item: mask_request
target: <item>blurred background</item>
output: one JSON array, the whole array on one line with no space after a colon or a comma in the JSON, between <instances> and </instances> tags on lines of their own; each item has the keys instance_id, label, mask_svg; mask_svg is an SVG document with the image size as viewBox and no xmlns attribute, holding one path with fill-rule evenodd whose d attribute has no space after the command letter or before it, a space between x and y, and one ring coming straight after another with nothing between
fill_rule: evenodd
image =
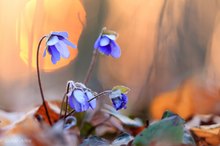
<instances>
[{"instance_id":1,"label":"blurred background","mask_svg":"<svg viewBox=\"0 0 220 146\"><path fill-rule=\"evenodd\" d=\"M42 77L44 92L47 99L61 99L65 90L66 82L72 80L82 82L89 66L92 55L93 45L101 30L104 26L119 33L119 37L117 41L122 50L122 56L118 59L100 55L88 87L99 92L105 89L109 89L116 85L124 85L130 88L128 108L126 112L135 116L159 118L164 110L170 109L178 113L185 118L190 118L193 114L208 113L220 114L220 43L220 0L205 1L197 0L113 0L24 0L0 0L0 42L1 46L0 50L0 106L4 109L11 111L24 111L40 104L40 93L38 87L37 78L35 67L36 61L36 49L39 39L44 35L54 31L67 31L70 36L70 40L78 46L77 50L71 49L71 57L68 59L63 59L54 66L50 61L49 56L41 59ZM41 54L45 48L42 45Z\"/></svg>"}]
</instances>

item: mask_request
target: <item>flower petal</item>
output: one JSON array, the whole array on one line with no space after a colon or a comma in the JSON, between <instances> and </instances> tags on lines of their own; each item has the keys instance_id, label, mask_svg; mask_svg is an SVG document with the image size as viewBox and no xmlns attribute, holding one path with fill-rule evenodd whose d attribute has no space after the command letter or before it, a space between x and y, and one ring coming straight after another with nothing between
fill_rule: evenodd
<instances>
[{"instance_id":1,"label":"flower petal","mask_svg":"<svg viewBox=\"0 0 220 146\"><path fill-rule=\"evenodd\" d=\"M70 55L69 51L66 44L64 42L60 41L58 41L60 42L55 45L57 49L60 53L60 55L64 58L68 58Z\"/></svg>"},{"instance_id":2,"label":"flower petal","mask_svg":"<svg viewBox=\"0 0 220 146\"><path fill-rule=\"evenodd\" d=\"M112 99L113 104L115 109L117 110L121 109L121 105L122 103L120 99L121 98L116 98Z\"/></svg>"},{"instance_id":3,"label":"flower petal","mask_svg":"<svg viewBox=\"0 0 220 146\"><path fill-rule=\"evenodd\" d=\"M59 40L57 36L55 36L51 35L48 39L46 43L48 45L46 46L50 46L54 45L59 42Z\"/></svg>"},{"instance_id":4,"label":"flower petal","mask_svg":"<svg viewBox=\"0 0 220 146\"><path fill-rule=\"evenodd\" d=\"M119 46L115 41L111 41L111 45L110 43L111 47L111 56L115 58L119 58L121 55L121 51Z\"/></svg>"},{"instance_id":5,"label":"flower petal","mask_svg":"<svg viewBox=\"0 0 220 146\"><path fill-rule=\"evenodd\" d=\"M65 38L68 38L68 33L66 32L53 32L50 34L57 36L61 36Z\"/></svg>"},{"instance_id":6,"label":"flower petal","mask_svg":"<svg viewBox=\"0 0 220 146\"><path fill-rule=\"evenodd\" d=\"M81 90L74 90L73 93L74 96L79 103L85 103L86 102L85 97L85 93Z\"/></svg>"},{"instance_id":7,"label":"flower petal","mask_svg":"<svg viewBox=\"0 0 220 146\"><path fill-rule=\"evenodd\" d=\"M61 40L67 45L68 45L73 48L77 48L76 45L73 44L73 43L66 39Z\"/></svg>"},{"instance_id":8,"label":"flower petal","mask_svg":"<svg viewBox=\"0 0 220 146\"><path fill-rule=\"evenodd\" d=\"M111 49L110 45L106 45L108 46L102 46L101 48L101 45L98 49L100 52L106 55L110 55L111 51Z\"/></svg>"},{"instance_id":9,"label":"flower petal","mask_svg":"<svg viewBox=\"0 0 220 146\"><path fill-rule=\"evenodd\" d=\"M127 95L123 94L122 94L121 98L123 102L123 106L122 104L123 108L126 108L126 105L128 101L128 99Z\"/></svg>"},{"instance_id":10,"label":"flower petal","mask_svg":"<svg viewBox=\"0 0 220 146\"><path fill-rule=\"evenodd\" d=\"M58 51L55 46L48 46L48 51L51 55L51 60L53 64L57 64L55 63L60 60L60 53Z\"/></svg>"},{"instance_id":11,"label":"flower petal","mask_svg":"<svg viewBox=\"0 0 220 146\"><path fill-rule=\"evenodd\" d=\"M47 56L46 55L47 48L45 48L43 53L43 57Z\"/></svg>"},{"instance_id":12,"label":"flower petal","mask_svg":"<svg viewBox=\"0 0 220 146\"><path fill-rule=\"evenodd\" d=\"M104 36L102 36L100 40L100 46L105 46L109 44L110 43L110 39L108 37Z\"/></svg>"},{"instance_id":13,"label":"flower petal","mask_svg":"<svg viewBox=\"0 0 220 146\"><path fill-rule=\"evenodd\" d=\"M77 102L78 101L74 98L73 93L69 98L69 103L70 107L76 111L77 112L81 112L82 111L81 104Z\"/></svg>"},{"instance_id":14,"label":"flower petal","mask_svg":"<svg viewBox=\"0 0 220 146\"><path fill-rule=\"evenodd\" d=\"M96 99L93 99L93 100L89 102L90 107L93 109L95 109L96 105ZM90 91L85 91L86 94L88 98L88 100L92 99L94 96Z\"/></svg>"},{"instance_id":15,"label":"flower petal","mask_svg":"<svg viewBox=\"0 0 220 146\"><path fill-rule=\"evenodd\" d=\"M98 44L100 44L101 34L97 39L94 45L95 50L96 49L99 48L100 45Z\"/></svg>"},{"instance_id":16,"label":"flower petal","mask_svg":"<svg viewBox=\"0 0 220 146\"><path fill-rule=\"evenodd\" d=\"M117 36L113 34L107 34L109 35L106 34L102 36L105 36L114 41L116 40Z\"/></svg>"}]
</instances>

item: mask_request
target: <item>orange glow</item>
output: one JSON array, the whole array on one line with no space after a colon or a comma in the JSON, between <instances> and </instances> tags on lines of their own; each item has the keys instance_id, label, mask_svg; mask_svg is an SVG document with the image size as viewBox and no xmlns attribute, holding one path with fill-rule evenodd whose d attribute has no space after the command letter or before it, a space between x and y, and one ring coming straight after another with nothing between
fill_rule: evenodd
<instances>
[{"instance_id":1,"label":"orange glow","mask_svg":"<svg viewBox=\"0 0 220 146\"><path fill-rule=\"evenodd\" d=\"M180 115L182 118L187 119L191 117L196 114L203 114L216 113L217 108L219 105L220 100L219 93L219 88L217 85L213 85L209 83L208 83L201 79L202 77L204 78L202 75L201 78L194 78L186 80L181 86L171 91L166 92L161 94L154 98L154 99L151 105L150 110L153 118L156 119L160 119L162 115L165 110L170 110Z\"/></svg>"},{"instance_id":2,"label":"orange glow","mask_svg":"<svg viewBox=\"0 0 220 146\"><path fill-rule=\"evenodd\" d=\"M85 12L83 6L79 0L65 0L64 4L63 0L53 0L53 3L49 0L29 0L26 4L16 24L17 25L16 29L17 35L17 41L20 47L20 57L27 65L36 68L36 51L38 43L41 37L53 31L65 31L69 33L69 40L73 42L73 43L77 45L80 35L83 29L83 26L85 22ZM61 59L56 65L52 64L50 59L51 55L48 55L44 58L40 56L40 62L41 60L40 67L45 71L52 71L56 69L60 68L68 64L73 60L74 60L78 53L77 49L73 49L69 48L70 52L70 58L66 59ZM40 52L42 56L45 47L43 42Z\"/></svg>"}]
</instances>

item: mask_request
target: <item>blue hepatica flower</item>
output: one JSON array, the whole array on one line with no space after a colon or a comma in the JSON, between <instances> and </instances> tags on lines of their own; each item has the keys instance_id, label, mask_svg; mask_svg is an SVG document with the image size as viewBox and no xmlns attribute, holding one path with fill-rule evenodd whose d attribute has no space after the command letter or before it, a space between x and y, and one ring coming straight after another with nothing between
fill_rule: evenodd
<instances>
[{"instance_id":1,"label":"blue hepatica flower","mask_svg":"<svg viewBox=\"0 0 220 146\"><path fill-rule=\"evenodd\" d=\"M84 84L76 82L76 83L72 81L68 81L68 83L67 84L69 89L68 90L67 96L69 97L69 103L70 107L76 111L77 112L82 112L88 110L89 108L94 109L95 109L96 105L96 99L93 99L93 100L89 102L94 96L91 90L87 88Z\"/></svg>"},{"instance_id":2,"label":"blue hepatica flower","mask_svg":"<svg viewBox=\"0 0 220 146\"><path fill-rule=\"evenodd\" d=\"M94 96L91 91L87 90L86 89L85 93L89 100L91 100ZM89 102L89 106L93 109L95 109L96 105L96 99L93 99L93 100Z\"/></svg>"},{"instance_id":3,"label":"blue hepatica flower","mask_svg":"<svg viewBox=\"0 0 220 146\"><path fill-rule=\"evenodd\" d=\"M76 89L72 91L72 94L70 94L69 99L69 103L70 107L76 111L77 112L82 112L88 110L88 109L90 106L88 101L89 99L86 95L84 91L81 89Z\"/></svg>"},{"instance_id":4,"label":"blue hepatica flower","mask_svg":"<svg viewBox=\"0 0 220 146\"><path fill-rule=\"evenodd\" d=\"M73 48L76 48L76 46L68 40L68 33L66 32L52 32L48 37L48 39L46 43L46 48L43 55L45 58L46 54L46 50L51 56L51 60L53 64L57 64L55 63L60 60L61 57L66 58L68 58L70 54L68 49L67 46L69 46Z\"/></svg>"},{"instance_id":5,"label":"blue hepatica flower","mask_svg":"<svg viewBox=\"0 0 220 146\"><path fill-rule=\"evenodd\" d=\"M119 110L123 108L126 109L126 105L128 101L128 98L126 94L121 93L121 91L119 90L114 90L116 91L112 91L112 93L108 96L111 98L113 105L116 110Z\"/></svg>"},{"instance_id":6,"label":"blue hepatica flower","mask_svg":"<svg viewBox=\"0 0 220 146\"><path fill-rule=\"evenodd\" d=\"M108 56L110 55L115 58L119 58L121 55L121 51L119 46L115 41L117 37L117 33L109 30L105 30L107 29L105 28L104 27L101 33L96 41L94 45L94 48L99 50L99 52L104 54Z\"/></svg>"}]
</instances>

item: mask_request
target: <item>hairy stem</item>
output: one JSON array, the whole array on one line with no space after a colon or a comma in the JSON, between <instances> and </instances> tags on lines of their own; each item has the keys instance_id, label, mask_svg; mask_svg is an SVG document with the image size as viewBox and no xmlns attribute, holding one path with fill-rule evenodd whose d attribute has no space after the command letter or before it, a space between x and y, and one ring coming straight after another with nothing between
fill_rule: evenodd
<instances>
[{"instance_id":1,"label":"hairy stem","mask_svg":"<svg viewBox=\"0 0 220 146\"><path fill-rule=\"evenodd\" d=\"M48 119L50 125L52 126L52 124L49 114L48 110L44 96L42 87L40 75L39 62L39 58L40 46L44 38L48 37L47 36L43 36L40 40L38 44L37 51L37 56L36 57L37 61L36 59L37 70L38 82L40 91L43 104L44 107L46 112L46 115Z\"/></svg>"},{"instance_id":2,"label":"hairy stem","mask_svg":"<svg viewBox=\"0 0 220 146\"><path fill-rule=\"evenodd\" d=\"M66 114L67 110L66 112L67 109L68 99L65 98L68 98L67 95L69 91L69 88L70 84L68 84L66 90L66 91L63 96L61 105L60 110L59 120L62 116L63 109L64 107L63 108L64 104L64 100L66 99L66 100L65 103L66 101L65 110L65 116Z\"/></svg>"},{"instance_id":3,"label":"hairy stem","mask_svg":"<svg viewBox=\"0 0 220 146\"><path fill-rule=\"evenodd\" d=\"M64 101L66 97L66 92L63 96L61 104L60 111L59 120L61 118L63 111L64 105Z\"/></svg>"},{"instance_id":4,"label":"hairy stem","mask_svg":"<svg viewBox=\"0 0 220 146\"><path fill-rule=\"evenodd\" d=\"M97 49L94 49L92 59L88 70L83 83L86 85L88 82L91 76L94 66L95 65L98 53Z\"/></svg>"}]
</instances>

